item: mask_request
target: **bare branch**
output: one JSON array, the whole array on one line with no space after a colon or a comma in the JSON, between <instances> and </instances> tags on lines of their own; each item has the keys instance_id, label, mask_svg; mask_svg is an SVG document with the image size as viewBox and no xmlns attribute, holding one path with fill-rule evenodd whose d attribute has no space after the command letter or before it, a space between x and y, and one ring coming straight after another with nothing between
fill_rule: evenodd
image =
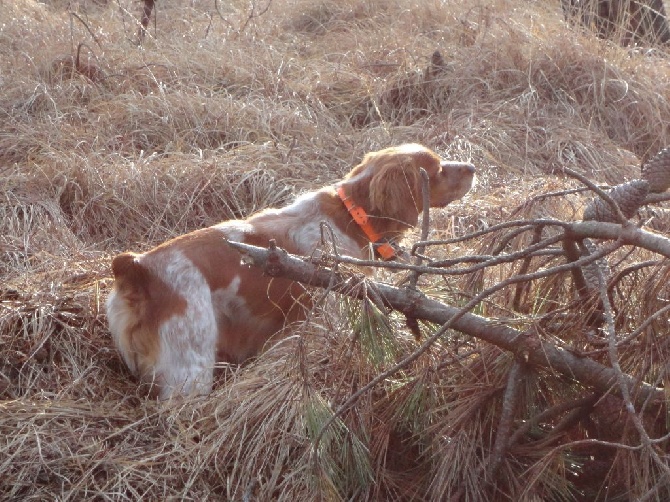
<instances>
[{"instance_id":1,"label":"bare branch","mask_svg":"<svg viewBox=\"0 0 670 502\"><path fill-rule=\"evenodd\" d=\"M428 238L430 219L429 203L430 195L430 182L428 174L422 167L420 171L422 182L422 199L423 209L422 213L421 242L425 242ZM424 251L426 245L421 245L413 247L413 254L416 254L414 262L414 266L421 266L423 262L423 259L421 255ZM414 269L409 279L409 287L415 290L420 274L418 269Z\"/></svg>"},{"instance_id":2,"label":"bare branch","mask_svg":"<svg viewBox=\"0 0 670 502\"><path fill-rule=\"evenodd\" d=\"M547 409L527 420L511 435L508 446L510 448L518 442L534 427L540 423L561 414L572 410L576 410L578 415L583 415L585 410L590 411L601 395L598 393L592 393L587 396L569 401L564 401ZM568 423L572 422L569 416L567 421L563 421L551 430L551 435L555 435L560 432L569 428Z\"/></svg>"},{"instance_id":3,"label":"bare branch","mask_svg":"<svg viewBox=\"0 0 670 502\"><path fill-rule=\"evenodd\" d=\"M524 293L528 291L529 283L519 283L515 289L515 290L512 306L513 310L518 311L520 308L521 299ZM534 230L532 242L532 246L537 246L541 242L543 226L536 226ZM519 274L526 274L529 270L532 257L526 254L519 270Z\"/></svg>"},{"instance_id":4,"label":"bare branch","mask_svg":"<svg viewBox=\"0 0 670 502\"><path fill-rule=\"evenodd\" d=\"M641 229L630 223L623 225L594 221L573 222L566 226L567 236L576 240L580 240L586 238L591 238L609 240L615 240L621 237L623 244L636 246L670 258L670 238Z\"/></svg>"},{"instance_id":5,"label":"bare branch","mask_svg":"<svg viewBox=\"0 0 670 502\"><path fill-rule=\"evenodd\" d=\"M96 44L102 49L102 46L100 42L88 24L76 13L70 10L69 14L73 17L75 18L84 26L91 36Z\"/></svg>"},{"instance_id":6,"label":"bare branch","mask_svg":"<svg viewBox=\"0 0 670 502\"><path fill-rule=\"evenodd\" d=\"M495 440L490 457L490 463L488 469L489 477L493 478L499 466L507 452L510 442L510 438L515 414L518 404L520 394L519 389L524 377L525 363L519 360L515 360L509 372L502 404L502 409Z\"/></svg>"},{"instance_id":7,"label":"bare branch","mask_svg":"<svg viewBox=\"0 0 670 502\"><path fill-rule=\"evenodd\" d=\"M600 299L603 305L606 324L606 329L608 341L608 354L616 379L625 408L632 422L640 437L642 444L645 445L650 455L661 471L665 472L665 475L670 478L670 466L660 458L656 449L652 447L651 439L647 433L641 418L637 413L634 405L630 387L626 381L626 377L620 365L617 344L615 323L612 308L607 292L606 284L600 269L598 267L597 272L599 284L599 289Z\"/></svg>"},{"instance_id":8,"label":"bare branch","mask_svg":"<svg viewBox=\"0 0 670 502\"><path fill-rule=\"evenodd\" d=\"M532 273L517 275L511 277L499 283L491 289L485 291L483 298L504 287L520 282L534 280L568 271L575 267L585 266L610 253L623 244L619 243L614 246L605 247L595 253L581 258L575 262L559 265ZM536 245L530 247L523 251L508 255L504 255L488 261L470 267L446 270L442 268L425 266L420 267L422 273L438 275L466 275L487 267L509 262L527 255L527 252L537 250L565 238L559 235L544 240ZM371 260L361 260L346 256L340 256L336 261L340 263L345 263L365 267L371 267L413 270L416 266L392 262L379 262Z\"/></svg>"},{"instance_id":9,"label":"bare branch","mask_svg":"<svg viewBox=\"0 0 670 502\"><path fill-rule=\"evenodd\" d=\"M581 267L574 267L571 271L576 289L581 299L585 301L588 300L589 292ZM569 262L574 262L580 259L582 255L574 239L568 238L566 237L562 242L565 254Z\"/></svg>"},{"instance_id":10,"label":"bare branch","mask_svg":"<svg viewBox=\"0 0 670 502\"><path fill-rule=\"evenodd\" d=\"M536 225L551 226L549 225L565 226L569 225L563 221L552 219L542 219L530 220L524 219L505 222L488 227L482 230L470 233L460 237L449 239L418 242L413 246L412 250L413 254L418 246L441 245L446 245L453 244L475 239L483 236L506 228L523 227L520 231L525 231L531 229Z\"/></svg>"},{"instance_id":11,"label":"bare branch","mask_svg":"<svg viewBox=\"0 0 670 502\"><path fill-rule=\"evenodd\" d=\"M665 192L661 193L654 193L648 194L645 198L643 202L644 205L652 204L666 201L670 201L670 192Z\"/></svg>"},{"instance_id":12,"label":"bare branch","mask_svg":"<svg viewBox=\"0 0 670 502\"><path fill-rule=\"evenodd\" d=\"M588 358L579 357L567 350L505 325L499 321L495 321L464 311L479 303L486 292L478 295L463 308L454 307L404 289L377 282L370 281L387 306L403 313L444 326L421 346L430 345L432 339L443 335L448 327L493 344L527 359L528 363L544 367L560 373L572 380L579 381L603 393L609 391L617 379L614 370ZM362 289L351 287L361 279L353 274L335 273L331 270L305 261L277 248L270 250L235 242L225 241L244 255L250 263L263 269L268 275L285 277L311 286L322 287L332 286L333 291L357 298L363 298ZM656 405L664 402L665 394L663 390L623 374L623 384L630 390L635 389L635 402L640 404L647 400ZM600 250L587 258L594 261L607 251ZM621 394L620 386L615 392Z\"/></svg>"}]
</instances>

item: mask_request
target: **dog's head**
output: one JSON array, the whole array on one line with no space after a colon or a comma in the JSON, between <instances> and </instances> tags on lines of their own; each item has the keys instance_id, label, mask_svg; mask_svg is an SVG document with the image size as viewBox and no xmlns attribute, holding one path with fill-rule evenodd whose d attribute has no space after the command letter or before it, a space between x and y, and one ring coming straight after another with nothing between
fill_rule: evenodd
<instances>
[{"instance_id":1,"label":"dog's head","mask_svg":"<svg viewBox=\"0 0 670 502\"><path fill-rule=\"evenodd\" d=\"M419 214L424 210L423 205L421 168L425 169L429 179L430 207L442 207L464 196L473 187L475 168L471 163L443 161L436 153L425 147L417 144L407 144L370 153L345 178L344 184L348 186L356 203L362 206L377 223L388 227L390 231L404 230L417 224Z\"/></svg>"}]
</instances>

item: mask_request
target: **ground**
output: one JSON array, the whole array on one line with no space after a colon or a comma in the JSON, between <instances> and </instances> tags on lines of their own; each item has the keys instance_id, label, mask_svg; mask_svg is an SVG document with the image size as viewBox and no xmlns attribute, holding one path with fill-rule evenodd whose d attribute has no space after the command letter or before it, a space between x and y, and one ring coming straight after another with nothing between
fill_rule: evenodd
<instances>
[{"instance_id":1,"label":"ground","mask_svg":"<svg viewBox=\"0 0 670 502\"><path fill-rule=\"evenodd\" d=\"M642 165L670 142L670 54L665 47L624 47L565 22L559 1L282 0L159 2L144 37L139 40L140 1L13 1L0 8L0 381L0 499L59 499L432 500L663 500L669 491L666 405L637 402L631 415L617 385L610 393L540 365L527 365L502 348L451 330L412 363L385 379L346 411L333 415L349 396L419 347L401 317L337 297L290 337L244 367L222 368L215 392L208 398L166 406L143 397L112 346L102 305L111 286L111 256L125 250L143 251L175 235L291 200L296 194L336 181L371 150L405 142L423 142L445 158L472 161L478 169L478 184L464 200L432 213L430 238L453 240L430 250L432 258L483 257L522 250L532 244L533 231L512 235L501 230L457 241L506 221L547 219L578 222L593 192L561 192L584 187L566 168L602 187L640 178ZM668 378L667 256L657 250L630 246L609 255L613 277L623 277L610 290L622 372L662 393ZM496 322L522 331L534 328L540 339L611 368L605 328L589 332L569 271L491 293L472 310ZM558 247L544 255L445 278L425 276L419 286L431 297L459 307L513 275L540 271L557 264ZM668 237L667 202L659 202L634 220L662 237ZM423 342L437 328L424 323ZM398 278L379 271L378 279L394 282Z\"/></svg>"}]
</instances>

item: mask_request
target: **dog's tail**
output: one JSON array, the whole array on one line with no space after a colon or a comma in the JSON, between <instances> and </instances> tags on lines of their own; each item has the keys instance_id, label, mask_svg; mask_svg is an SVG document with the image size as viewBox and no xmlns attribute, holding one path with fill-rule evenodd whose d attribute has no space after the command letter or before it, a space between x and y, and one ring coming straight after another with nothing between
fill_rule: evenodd
<instances>
[{"instance_id":1,"label":"dog's tail","mask_svg":"<svg viewBox=\"0 0 670 502\"><path fill-rule=\"evenodd\" d=\"M142 283L148 271L138 262L141 255L130 252L124 252L114 257L112 264L112 270L114 277L117 282L117 288L121 286L125 289L129 291L133 289L133 285Z\"/></svg>"},{"instance_id":2,"label":"dog's tail","mask_svg":"<svg viewBox=\"0 0 670 502\"><path fill-rule=\"evenodd\" d=\"M119 301L123 302L128 310L135 311L138 323L145 317L147 304L149 297L149 292L147 288L151 281L152 275L150 271L140 263L139 259L141 255L130 252L126 252L116 256L112 262L112 271L115 279L114 290Z\"/></svg>"},{"instance_id":3,"label":"dog's tail","mask_svg":"<svg viewBox=\"0 0 670 502\"><path fill-rule=\"evenodd\" d=\"M112 269L115 280L114 287L108 298L106 303L109 328L115 344L127 366L135 375L142 377L147 370L154 365L158 352L159 341L156 326L152 326L149 304L151 300L147 288L151 281L151 272L140 263L138 254L127 252L117 255L112 262Z\"/></svg>"}]
</instances>

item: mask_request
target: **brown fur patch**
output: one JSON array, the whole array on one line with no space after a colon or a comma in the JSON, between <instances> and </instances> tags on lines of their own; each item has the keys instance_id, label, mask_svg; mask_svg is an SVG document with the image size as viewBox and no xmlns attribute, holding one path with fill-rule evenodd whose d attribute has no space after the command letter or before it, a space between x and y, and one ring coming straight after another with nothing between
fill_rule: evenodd
<instances>
[{"instance_id":1,"label":"brown fur patch","mask_svg":"<svg viewBox=\"0 0 670 502\"><path fill-rule=\"evenodd\" d=\"M128 252L116 256L112 262L112 268L115 278L115 289L120 298L126 305L126 312L130 314L128 323L121 338L119 350L128 358L134 361L140 377L144 379L158 359L160 349L158 331L162 323L174 315L184 314L187 305L185 300L170 287L136 260L140 255Z\"/></svg>"}]
</instances>

